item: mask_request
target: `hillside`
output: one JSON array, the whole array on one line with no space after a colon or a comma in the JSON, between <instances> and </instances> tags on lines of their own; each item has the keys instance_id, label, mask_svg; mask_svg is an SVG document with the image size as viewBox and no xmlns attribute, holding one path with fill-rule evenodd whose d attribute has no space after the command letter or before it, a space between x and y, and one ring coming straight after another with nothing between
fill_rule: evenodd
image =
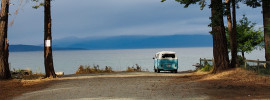
<instances>
[{"instance_id":1,"label":"hillside","mask_svg":"<svg viewBox=\"0 0 270 100\"><path fill-rule=\"evenodd\" d=\"M19 52L34 51L43 51L44 49L44 47L42 46L28 45L24 45L20 44L18 45L10 45L9 47L9 51L12 52ZM71 48L57 47L53 47L53 50L86 50L82 48Z\"/></svg>"}]
</instances>

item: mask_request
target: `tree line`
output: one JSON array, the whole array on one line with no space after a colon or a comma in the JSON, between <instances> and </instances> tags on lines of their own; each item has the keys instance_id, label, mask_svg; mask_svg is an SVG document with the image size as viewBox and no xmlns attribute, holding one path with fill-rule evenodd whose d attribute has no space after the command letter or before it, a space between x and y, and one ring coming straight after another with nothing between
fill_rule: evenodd
<instances>
[{"instance_id":1,"label":"tree line","mask_svg":"<svg viewBox=\"0 0 270 100\"><path fill-rule=\"evenodd\" d=\"M213 73L217 73L227 69L236 67L237 61L237 51L238 53L237 46L237 38L236 5L239 3L243 3L249 6L254 8L258 7L262 7L264 28L265 54L266 61L270 61L270 4L270 0L212 0L208 0L211 2L208 5L211 10L211 22L209 25L212 29L211 33L213 37L213 47L214 63L214 68ZM9 47L7 36L8 25L9 1L11 0L1 0L0 25L0 79L11 79L11 73L10 73L8 60L9 54L8 45ZM51 20L51 0L45 0L38 5L32 8L38 8L42 6L44 7L44 60L46 77L51 77L55 78L56 76L54 69L53 62L52 47L52 33L51 29L52 25ZM189 5L198 3L201 7L199 8L203 9L207 4L206 0L175 0L175 1L185 5L185 8L189 7ZM227 18L227 28L228 36L230 41L227 43L226 35L226 31L223 18L225 15ZM228 44L229 44L231 52L231 61L229 60L228 51ZM38 2L41 0L33 0L32 1ZM163 2L167 0L162 0Z\"/></svg>"}]
</instances>

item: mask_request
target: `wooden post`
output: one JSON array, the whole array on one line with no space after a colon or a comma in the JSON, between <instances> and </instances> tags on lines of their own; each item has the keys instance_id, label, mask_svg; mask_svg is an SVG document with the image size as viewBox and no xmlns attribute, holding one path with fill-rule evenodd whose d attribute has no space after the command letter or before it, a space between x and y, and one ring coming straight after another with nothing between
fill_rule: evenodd
<instances>
[{"instance_id":1,"label":"wooden post","mask_svg":"<svg viewBox=\"0 0 270 100\"><path fill-rule=\"evenodd\" d=\"M201 62L202 59L200 57L200 69L202 67Z\"/></svg>"},{"instance_id":2,"label":"wooden post","mask_svg":"<svg viewBox=\"0 0 270 100\"><path fill-rule=\"evenodd\" d=\"M205 57L204 59L204 65L205 67L205 62L207 62L208 63Z\"/></svg>"}]
</instances>

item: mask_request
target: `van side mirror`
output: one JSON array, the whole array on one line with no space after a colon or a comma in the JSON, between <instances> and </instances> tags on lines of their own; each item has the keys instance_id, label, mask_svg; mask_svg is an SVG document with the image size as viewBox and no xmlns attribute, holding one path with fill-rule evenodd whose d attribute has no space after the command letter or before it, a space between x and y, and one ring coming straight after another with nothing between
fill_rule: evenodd
<instances>
[{"instance_id":1,"label":"van side mirror","mask_svg":"<svg viewBox=\"0 0 270 100\"><path fill-rule=\"evenodd\" d=\"M155 59L154 56L153 59Z\"/></svg>"}]
</instances>

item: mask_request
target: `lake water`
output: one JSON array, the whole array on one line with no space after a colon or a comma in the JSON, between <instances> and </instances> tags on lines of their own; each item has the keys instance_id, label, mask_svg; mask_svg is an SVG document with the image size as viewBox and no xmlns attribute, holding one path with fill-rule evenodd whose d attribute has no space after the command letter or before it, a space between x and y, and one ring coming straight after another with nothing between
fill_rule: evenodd
<instances>
[{"instance_id":1,"label":"lake water","mask_svg":"<svg viewBox=\"0 0 270 100\"><path fill-rule=\"evenodd\" d=\"M67 51L53 51L54 67L56 72L65 72L65 74L74 74L77 69L80 65L88 65L92 66L95 65L99 65L101 69L107 66L111 66L113 70L117 70L119 71L126 70L128 66L131 67L136 65L134 64L139 64L145 70L153 71L153 59L154 54L160 51L175 51L179 59L179 67L178 71L192 70L196 68L192 65L199 62L199 59L202 58L213 59L212 47L197 47L195 48L175 48L153 49L133 49L111 50L89 50ZM40 72L44 73L44 66L43 51L38 51L34 52L11 52L9 59L11 66L11 70L16 69L30 69L34 72ZM265 60L264 55L264 50L256 50L251 53L246 55L246 59L256 59Z\"/></svg>"}]
</instances>

